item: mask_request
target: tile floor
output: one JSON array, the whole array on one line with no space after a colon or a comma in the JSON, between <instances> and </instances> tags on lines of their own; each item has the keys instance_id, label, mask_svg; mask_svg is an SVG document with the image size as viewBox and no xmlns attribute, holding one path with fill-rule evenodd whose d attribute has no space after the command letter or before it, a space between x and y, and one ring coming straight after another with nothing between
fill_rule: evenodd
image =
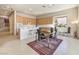
<instances>
[{"instance_id":1,"label":"tile floor","mask_svg":"<svg viewBox=\"0 0 79 59\"><path fill-rule=\"evenodd\" d=\"M78 55L79 53L79 45L78 47L79 43L79 39L69 37L59 36L57 37L60 38L63 40L62 42L57 49L54 54L57 55Z\"/></svg>"},{"instance_id":2,"label":"tile floor","mask_svg":"<svg viewBox=\"0 0 79 59\"><path fill-rule=\"evenodd\" d=\"M38 54L27 45L25 44L31 41L29 40L31 39L25 40L19 40L16 36L8 35L6 36L1 37L0 35L0 54L3 55L1 54L8 55L6 54L11 55L9 54L14 55L36 55ZM33 40L32 38L31 42Z\"/></svg>"},{"instance_id":3,"label":"tile floor","mask_svg":"<svg viewBox=\"0 0 79 59\"><path fill-rule=\"evenodd\" d=\"M31 48L27 45L25 44L27 43L34 40L34 38L31 39L31 38L23 40L19 40L16 36L8 35L4 35L6 36L0 36L0 54L3 55L3 54L6 55L11 55L9 54L14 55L38 55L38 53L36 52ZM62 42L56 50L54 54L55 55L68 55L71 54L69 55L79 54L79 45L78 47L79 43L79 40L78 39L74 39L70 37L59 36L57 37L63 40Z\"/></svg>"}]
</instances>

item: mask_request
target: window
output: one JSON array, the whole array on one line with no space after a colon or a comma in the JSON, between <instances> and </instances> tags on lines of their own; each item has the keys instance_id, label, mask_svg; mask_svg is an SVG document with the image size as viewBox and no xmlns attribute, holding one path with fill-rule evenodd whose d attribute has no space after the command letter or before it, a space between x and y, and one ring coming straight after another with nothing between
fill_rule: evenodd
<instances>
[{"instance_id":1,"label":"window","mask_svg":"<svg viewBox=\"0 0 79 59\"><path fill-rule=\"evenodd\" d=\"M65 16L63 17L58 17L57 20L57 24L58 26L61 25L65 26L67 23L67 17Z\"/></svg>"},{"instance_id":2,"label":"window","mask_svg":"<svg viewBox=\"0 0 79 59\"><path fill-rule=\"evenodd\" d=\"M57 17L56 19L57 27L57 31L60 32L67 32L67 17L65 16L63 17Z\"/></svg>"}]
</instances>

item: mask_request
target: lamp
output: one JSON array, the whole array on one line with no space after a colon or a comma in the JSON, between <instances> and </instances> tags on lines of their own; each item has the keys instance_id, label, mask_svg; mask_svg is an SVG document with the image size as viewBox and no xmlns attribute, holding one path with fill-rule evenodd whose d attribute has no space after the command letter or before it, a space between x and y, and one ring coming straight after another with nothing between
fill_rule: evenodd
<instances>
[{"instance_id":1,"label":"lamp","mask_svg":"<svg viewBox=\"0 0 79 59\"><path fill-rule=\"evenodd\" d=\"M72 21L71 24L78 24L79 22L77 19L76 21Z\"/></svg>"}]
</instances>

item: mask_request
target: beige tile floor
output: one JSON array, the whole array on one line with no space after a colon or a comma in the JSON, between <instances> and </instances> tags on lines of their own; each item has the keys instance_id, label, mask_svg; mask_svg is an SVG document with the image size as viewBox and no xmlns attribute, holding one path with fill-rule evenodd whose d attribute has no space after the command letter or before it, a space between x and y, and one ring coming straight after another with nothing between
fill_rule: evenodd
<instances>
[{"instance_id":1,"label":"beige tile floor","mask_svg":"<svg viewBox=\"0 0 79 59\"><path fill-rule=\"evenodd\" d=\"M11 55L9 54L14 55L36 55L38 54L25 43L27 43L33 40L34 39L30 39L26 40L27 39L23 40L19 40L16 36L8 35L4 35L6 36L0 36L0 54L4 54L7 55L5 54Z\"/></svg>"},{"instance_id":2,"label":"beige tile floor","mask_svg":"<svg viewBox=\"0 0 79 59\"><path fill-rule=\"evenodd\" d=\"M78 47L79 43L79 39L74 38L70 37L58 36L59 39L60 37L63 41L62 42L57 49L54 54L57 55L79 55L79 45Z\"/></svg>"},{"instance_id":3,"label":"beige tile floor","mask_svg":"<svg viewBox=\"0 0 79 59\"><path fill-rule=\"evenodd\" d=\"M8 55L38 55L38 53L36 52L25 43L27 43L34 40L34 38L31 38L23 40L19 40L16 36L8 35L0 35L0 54L3 55L1 54ZM64 55L71 54L69 55L74 54L79 54L79 45L78 47L79 43L79 40L71 38L72 37L68 37L58 36L59 39L60 37L63 41L62 42L56 50L54 54L57 55Z\"/></svg>"}]
</instances>

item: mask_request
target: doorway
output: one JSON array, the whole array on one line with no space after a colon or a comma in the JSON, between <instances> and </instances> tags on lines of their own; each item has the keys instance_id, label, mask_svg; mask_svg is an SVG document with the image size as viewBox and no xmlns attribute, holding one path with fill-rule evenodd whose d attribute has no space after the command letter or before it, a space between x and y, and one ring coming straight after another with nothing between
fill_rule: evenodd
<instances>
[{"instance_id":1,"label":"doorway","mask_svg":"<svg viewBox=\"0 0 79 59\"><path fill-rule=\"evenodd\" d=\"M9 33L9 18L6 16L1 16L0 19L0 35L10 34Z\"/></svg>"}]
</instances>

